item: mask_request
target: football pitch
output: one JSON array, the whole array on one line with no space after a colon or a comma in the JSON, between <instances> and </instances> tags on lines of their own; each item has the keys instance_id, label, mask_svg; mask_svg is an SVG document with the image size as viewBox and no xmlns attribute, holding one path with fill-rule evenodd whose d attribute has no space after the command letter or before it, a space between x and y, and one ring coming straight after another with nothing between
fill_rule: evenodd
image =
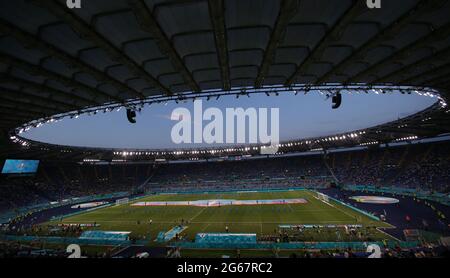
<instances>
[{"instance_id":1,"label":"football pitch","mask_svg":"<svg viewBox=\"0 0 450 278\"><path fill-rule=\"evenodd\" d=\"M192 241L197 233L225 233L227 228L229 233L256 233L258 237L262 237L279 233L279 225L362 225L364 232L375 240L392 239L391 237L377 228L390 228L392 226L387 223L375 220L353 209L332 200L325 202L317 198L317 193L309 190L295 190L297 191L263 192L242 192L191 194L167 194L153 195L134 200L129 203L102 208L50 222L44 224L99 224L95 229L107 231L126 231L131 232L131 237L153 241L157 236L159 232L166 232L181 224L186 227L180 235ZM353 240L342 235L337 236L337 228L332 229L328 228L320 231L304 231L302 235L305 241L324 241ZM199 201L204 202L209 200L217 205L205 206L191 205ZM270 203L274 200L288 200L284 203ZM229 205L218 205L216 200L220 200L224 204L228 201ZM291 203L290 200L302 200L298 203ZM258 202L251 205L242 205L250 202ZM230 206L230 199L234 202Z\"/></svg>"}]
</instances>

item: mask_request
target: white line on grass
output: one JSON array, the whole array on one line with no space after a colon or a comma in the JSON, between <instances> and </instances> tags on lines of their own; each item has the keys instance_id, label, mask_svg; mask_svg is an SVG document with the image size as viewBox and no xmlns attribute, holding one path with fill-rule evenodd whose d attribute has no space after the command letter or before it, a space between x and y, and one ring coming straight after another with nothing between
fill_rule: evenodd
<instances>
[{"instance_id":1,"label":"white line on grass","mask_svg":"<svg viewBox=\"0 0 450 278\"><path fill-rule=\"evenodd\" d=\"M376 230L377 230L382 233L388 236L389 237L390 237L397 241L401 241L401 240L391 235L377 227Z\"/></svg>"},{"instance_id":2,"label":"white line on grass","mask_svg":"<svg viewBox=\"0 0 450 278\"><path fill-rule=\"evenodd\" d=\"M202 213L204 212L204 210L208 207L206 207L201 210L199 212L189 219L189 223L190 222L197 217Z\"/></svg>"},{"instance_id":3,"label":"white line on grass","mask_svg":"<svg viewBox=\"0 0 450 278\"><path fill-rule=\"evenodd\" d=\"M316 197L310 192L308 191L309 194L316 199L328 205L333 208L338 210L351 218L353 218L357 221L355 222L359 222L357 217L348 213L341 209L336 206L333 205L320 199Z\"/></svg>"}]
</instances>

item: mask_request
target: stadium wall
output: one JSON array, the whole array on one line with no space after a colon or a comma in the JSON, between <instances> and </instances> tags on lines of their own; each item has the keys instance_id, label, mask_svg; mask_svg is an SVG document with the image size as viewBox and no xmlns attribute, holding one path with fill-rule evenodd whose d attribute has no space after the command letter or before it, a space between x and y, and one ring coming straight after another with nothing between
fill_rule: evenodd
<instances>
[{"instance_id":1,"label":"stadium wall","mask_svg":"<svg viewBox=\"0 0 450 278\"><path fill-rule=\"evenodd\" d=\"M207 243L185 242L175 242L169 245L169 247L179 247L187 249L248 249L259 250L263 249L270 250L274 248L278 248L281 250L291 250L295 249L312 250L316 249L321 250L326 249L330 250L335 249L346 249L351 248L354 250L366 250L367 246L374 244L391 248L399 246L402 248L414 248L420 246L419 241L387 241L383 242L379 241L373 242L303 242L281 243L267 243L263 242L255 243ZM110 240L88 239L83 239L71 237L28 236L4 235L0 235L0 240L6 241L25 242L35 242L39 241L48 243L61 244L75 244L86 245L109 246L145 245L149 242L142 240L136 241Z\"/></svg>"},{"instance_id":2,"label":"stadium wall","mask_svg":"<svg viewBox=\"0 0 450 278\"><path fill-rule=\"evenodd\" d=\"M183 242L176 242L170 245L173 247L179 247L187 249L259 249L269 249L278 248L282 250L297 249L317 249L321 250L328 249L328 250L345 249L351 248L353 250L366 250L367 246L374 244L381 246L386 246L390 248L394 248L398 246L402 248L413 248L417 247L421 244L416 241L390 241L382 242L379 241L375 242L310 242L276 243L257 243L253 244L249 243L245 244L241 243L231 244L233 243L209 243Z\"/></svg>"},{"instance_id":3,"label":"stadium wall","mask_svg":"<svg viewBox=\"0 0 450 278\"><path fill-rule=\"evenodd\" d=\"M111 240L89 239L85 239L70 237L61 237L39 236L27 236L5 235L0 235L0 240L6 241L27 242L41 242L57 244L75 244L86 245L109 246L127 246L132 244L132 241L116 240ZM144 244L147 242L133 242L140 244Z\"/></svg>"}]
</instances>

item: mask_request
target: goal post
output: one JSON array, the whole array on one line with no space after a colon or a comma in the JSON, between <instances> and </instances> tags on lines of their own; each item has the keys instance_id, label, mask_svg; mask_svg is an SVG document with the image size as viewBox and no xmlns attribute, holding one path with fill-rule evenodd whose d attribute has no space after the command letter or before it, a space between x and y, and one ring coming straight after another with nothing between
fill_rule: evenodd
<instances>
[{"instance_id":1,"label":"goal post","mask_svg":"<svg viewBox=\"0 0 450 278\"><path fill-rule=\"evenodd\" d=\"M116 206L117 205L127 204L129 202L129 198L119 198L121 199L117 199L115 202Z\"/></svg>"},{"instance_id":2,"label":"goal post","mask_svg":"<svg viewBox=\"0 0 450 278\"><path fill-rule=\"evenodd\" d=\"M318 192L317 193L317 197L318 199L323 201L325 202L329 202L329 196L325 194Z\"/></svg>"}]
</instances>

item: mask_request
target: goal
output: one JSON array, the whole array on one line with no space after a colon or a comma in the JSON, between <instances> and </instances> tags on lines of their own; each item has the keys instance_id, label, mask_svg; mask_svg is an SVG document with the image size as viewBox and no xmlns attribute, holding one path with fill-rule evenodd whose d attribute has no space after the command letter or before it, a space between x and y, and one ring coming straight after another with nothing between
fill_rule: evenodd
<instances>
[{"instance_id":1,"label":"goal","mask_svg":"<svg viewBox=\"0 0 450 278\"><path fill-rule=\"evenodd\" d=\"M129 198L120 198L122 199L117 199L116 201L116 205L127 204L129 202Z\"/></svg>"},{"instance_id":2,"label":"goal","mask_svg":"<svg viewBox=\"0 0 450 278\"><path fill-rule=\"evenodd\" d=\"M318 192L317 193L317 197L318 199L323 201L325 202L329 202L329 196L325 194Z\"/></svg>"}]
</instances>

